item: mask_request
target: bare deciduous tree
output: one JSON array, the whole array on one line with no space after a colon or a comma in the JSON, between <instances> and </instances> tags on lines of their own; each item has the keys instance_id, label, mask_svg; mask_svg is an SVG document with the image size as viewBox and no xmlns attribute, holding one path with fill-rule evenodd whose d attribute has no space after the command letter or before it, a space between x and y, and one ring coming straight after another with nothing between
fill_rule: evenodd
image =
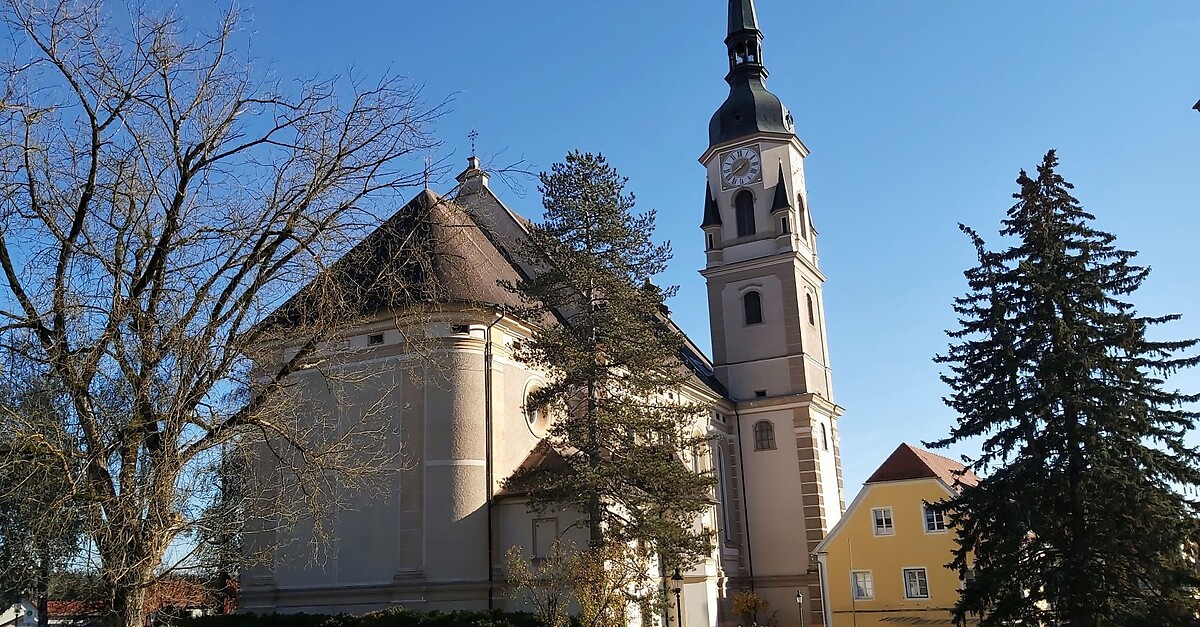
<instances>
[{"instance_id":1,"label":"bare deciduous tree","mask_svg":"<svg viewBox=\"0 0 1200 627\"><path fill-rule=\"evenodd\" d=\"M394 76L370 84L342 79L291 83L265 81L244 54L236 11L229 10L211 33L197 34L173 14L155 14L137 5L105 8L98 0L6 0L0 9L15 45L0 69L0 265L7 293L0 293L0 326L7 351L18 353L56 381L68 401L61 429L72 436L39 451L46 460L67 459L73 497L91 507L86 533L95 550L111 605L111 625L141 626L147 590L166 571L188 534L218 528L229 514L215 486L225 451L250 465L266 453L278 482L238 505L247 518L265 510L274 522L315 509L342 490L361 485L396 462L382 407L359 407L354 417L293 412L307 401L294 375L315 372L332 380L340 332L361 317L364 294L404 290L404 277L379 276L366 285L329 271L329 261L378 222L379 209L395 208L399 190L421 184L428 176L415 160L437 145L427 131L442 109L425 105L418 85ZM270 325L261 322L304 284L306 297ZM357 370L356 379L329 386L354 386L372 373Z\"/></svg>"}]
</instances>

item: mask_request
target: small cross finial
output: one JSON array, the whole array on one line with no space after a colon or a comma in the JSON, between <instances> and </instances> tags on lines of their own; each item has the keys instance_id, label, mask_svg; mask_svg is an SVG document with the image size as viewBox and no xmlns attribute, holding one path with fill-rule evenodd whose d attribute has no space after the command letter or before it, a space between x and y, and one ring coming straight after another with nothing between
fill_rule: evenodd
<instances>
[{"instance_id":1,"label":"small cross finial","mask_svg":"<svg viewBox=\"0 0 1200 627\"><path fill-rule=\"evenodd\" d=\"M424 158L424 165L425 165L423 174L424 178L424 185L425 189L429 189L430 178L431 174L431 163L432 161L431 156L427 155Z\"/></svg>"},{"instance_id":2,"label":"small cross finial","mask_svg":"<svg viewBox=\"0 0 1200 627\"><path fill-rule=\"evenodd\" d=\"M474 157L476 156L476 141L479 135L476 130L472 129L468 135L468 137L471 141L471 156Z\"/></svg>"}]
</instances>

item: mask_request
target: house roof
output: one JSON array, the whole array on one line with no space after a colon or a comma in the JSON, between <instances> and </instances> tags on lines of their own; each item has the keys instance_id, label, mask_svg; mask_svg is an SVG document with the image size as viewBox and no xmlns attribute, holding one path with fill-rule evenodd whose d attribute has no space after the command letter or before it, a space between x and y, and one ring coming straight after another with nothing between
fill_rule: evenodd
<instances>
[{"instance_id":1,"label":"house roof","mask_svg":"<svg viewBox=\"0 0 1200 627\"><path fill-rule=\"evenodd\" d=\"M104 610L104 604L98 601L72 600L48 600L47 605L47 613L52 618L70 618L74 619L100 616Z\"/></svg>"},{"instance_id":2,"label":"house roof","mask_svg":"<svg viewBox=\"0 0 1200 627\"><path fill-rule=\"evenodd\" d=\"M954 490L961 486L975 486L980 479L962 464L949 458L912 446L903 442L867 480L865 484L869 484L927 478L937 478Z\"/></svg>"}]
</instances>

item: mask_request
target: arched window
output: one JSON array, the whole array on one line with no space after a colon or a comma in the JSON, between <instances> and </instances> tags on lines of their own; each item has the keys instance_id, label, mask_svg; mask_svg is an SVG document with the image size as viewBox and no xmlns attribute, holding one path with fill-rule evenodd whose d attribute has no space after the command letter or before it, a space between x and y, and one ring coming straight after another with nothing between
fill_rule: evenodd
<instances>
[{"instance_id":1,"label":"arched window","mask_svg":"<svg viewBox=\"0 0 1200 627\"><path fill-rule=\"evenodd\" d=\"M773 423L768 420L763 420L756 423L753 428L755 439L755 451L768 450L772 450L776 448L775 436Z\"/></svg>"},{"instance_id":2,"label":"arched window","mask_svg":"<svg viewBox=\"0 0 1200 627\"><path fill-rule=\"evenodd\" d=\"M808 319L809 324L815 326L816 322L816 313L814 300L811 294L806 294L806 299Z\"/></svg>"},{"instance_id":3,"label":"arched window","mask_svg":"<svg viewBox=\"0 0 1200 627\"><path fill-rule=\"evenodd\" d=\"M737 235L741 237L755 234L754 202L753 196L749 191L743 190L736 195L734 201L737 229Z\"/></svg>"},{"instance_id":4,"label":"arched window","mask_svg":"<svg viewBox=\"0 0 1200 627\"><path fill-rule=\"evenodd\" d=\"M822 446L823 450L829 451L829 447L827 429L824 423L820 423L820 430Z\"/></svg>"},{"instance_id":5,"label":"arched window","mask_svg":"<svg viewBox=\"0 0 1200 627\"><path fill-rule=\"evenodd\" d=\"M750 291L743 296L744 322L746 325L759 324L763 322L761 299L761 294L757 291Z\"/></svg>"}]
</instances>

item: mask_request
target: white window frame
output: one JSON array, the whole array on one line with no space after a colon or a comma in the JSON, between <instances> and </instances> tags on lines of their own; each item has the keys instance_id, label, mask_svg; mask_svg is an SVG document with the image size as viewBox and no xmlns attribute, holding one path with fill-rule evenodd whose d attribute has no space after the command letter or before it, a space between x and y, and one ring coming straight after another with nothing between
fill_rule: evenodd
<instances>
[{"instance_id":1,"label":"white window frame","mask_svg":"<svg viewBox=\"0 0 1200 627\"><path fill-rule=\"evenodd\" d=\"M927 569L924 567L906 567L902 569L902 582L904 589L905 599L916 600L927 600L931 598ZM924 580L925 596L916 596L910 595L910 591L908 577L909 573L919 573Z\"/></svg>"},{"instance_id":2,"label":"white window frame","mask_svg":"<svg viewBox=\"0 0 1200 627\"><path fill-rule=\"evenodd\" d=\"M949 526L946 522L944 512L937 511L928 504L923 504L922 511L923 519L922 524L926 534L942 534L947 533ZM935 525L940 522L941 528L930 529L930 514L934 514L933 522Z\"/></svg>"},{"instance_id":3,"label":"white window frame","mask_svg":"<svg viewBox=\"0 0 1200 627\"><path fill-rule=\"evenodd\" d=\"M868 600L875 600L872 570L853 570L850 572L851 580L851 595L853 599L857 601ZM865 587L867 594L866 596L858 596L858 582L857 575L865 575Z\"/></svg>"},{"instance_id":4,"label":"white window frame","mask_svg":"<svg viewBox=\"0 0 1200 627\"><path fill-rule=\"evenodd\" d=\"M895 535L895 521L893 508L889 506L885 507L871 508L871 514L873 535L877 537L889 537ZM881 527L878 523L878 519L877 512L886 512L888 525Z\"/></svg>"}]
</instances>

